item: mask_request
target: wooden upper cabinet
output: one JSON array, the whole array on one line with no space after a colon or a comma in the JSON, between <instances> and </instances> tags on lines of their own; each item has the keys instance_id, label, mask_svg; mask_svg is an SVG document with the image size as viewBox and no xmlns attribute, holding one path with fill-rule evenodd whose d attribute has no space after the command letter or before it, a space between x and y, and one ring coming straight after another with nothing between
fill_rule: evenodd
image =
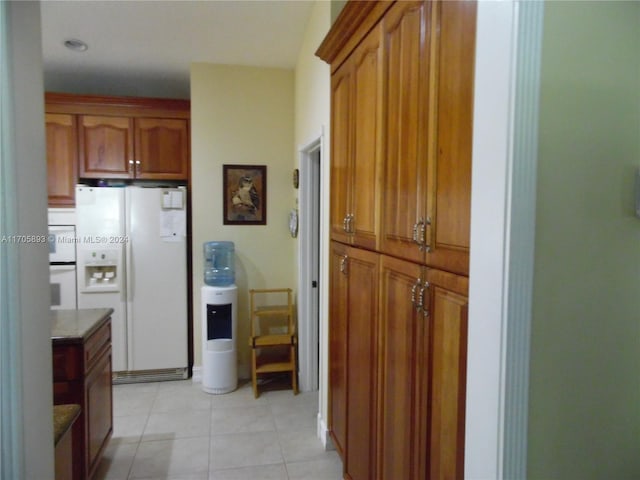
<instances>
[{"instance_id":1,"label":"wooden upper cabinet","mask_svg":"<svg viewBox=\"0 0 640 480\"><path fill-rule=\"evenodd\" d=\"M81 116L80 131L81 146L80 155L80 178L125 178L148 179L186 179L188 175L188 167L189 145L187 120L181 119L109 117L111 116Z\"/></svg>"},{"instance_id":2,"label":"wooden upper cabinet","mask_svg":"<svg viewBox=\"0 0 640 480\"><path fill-rule=\"evenodd\" d=\"M133 172L133 165L128 162L134 160L133 139L133 119L125 117L98 116L80 115L80 178L129 178Z\"/></svg>"},{"instance_id":3,"label":"wooden upper cabinet","mask_svg":"<svg viewBox=\"0 0 640 480\"><path fill-rule=\"evenodd\" d=\"M350 203L352 160L350 139L352 135L352 123L351 119L352 113L352 64L349 62L341 67L331 78L331 168L330 233L332 239L346 243L350 243L350 236L347 226L347 217L350 207Z\"/></svg>"},{"instance_id":4,"label":"wooden upper cabinet","mask_svg":"<svg viewBox=\"0 0 640 480\"><path fill-rule=\"evenodd\" d=\"M351 57L332 75L332 156L331 187L332 193L331 216L331 233L334 240L373 249L377 247L380 218L380 186L382 175L381 168L382 78L381 28L377 27L360 43Z\"/></svg>"},{"instance_id":5,"label":"wooden upper cabinet","mask_svg":"<svg viewBox=\"0 0 640 480\"><path fill-rule=\"evenodd\" d=\"M435 174L431 212L433 217L432 231L430 237L431 249L426 255L426 264L465 275L469 274L471 179L473 112L474 59L477 3L457 0L434 3L434 14L439 30L437 49L437 96L435 108L436 115L434 119L436 136L434 147Z\"/></svg>"},{"instance_id":6,"label":"wooden upper cabinet","mask_svg":"<svg viewBox=\"0 0 640 480\"><path fill-rule=\"evenodd\" d=\"M383 20L384 31L386 94L385 100L386 110L385 137L386 141L385 158L383 217L381 237L381 251L395 256L423 263L431 219L427 206L428 180L430 176L428 157L428 126L429 100L428 96L430 31L430 4L422 2L398 2L388 11Z\"/></svg>"},{"instance_id":7,"label":"wooden upper cabinet","mask_svg":"<svg viewBox=\"0 0 640 480\"><path fill-rule=\"evenodd\" d=\"M46 132L48 183L48 204L52 207L72 207L75 203L75 186L77 182L77 166L78 162L77 151L77 120L75 115L67 114L45 114Z\"/></svg>"},{"instance_id":8,"label":"wooden upper cabinet","mask_svg":"<svg viewBox=\"0 0 640 480\"><path fill-rule=\"evenodd\" d=\"M190 160L190 135L189 130L190 102L185 100L92 96L52 93L47 93L45 97L47 115L66 115L77 119L76 133L77 145L76 166L79 178L96 179L188 180Z\"/></svg>"},{"instance_id":9,"label":"wooden upper cabinet","mask_svg":"<svg viewBox=\"0 0 640 480\"><path fill-rule=\"evenodd\" d=\"M135 177L142 179L184 179L188 178L189 142L188 121L183 119L137 118L135 122L135 160L141 162L135 164Z\"/></svg>"}]
</instances>

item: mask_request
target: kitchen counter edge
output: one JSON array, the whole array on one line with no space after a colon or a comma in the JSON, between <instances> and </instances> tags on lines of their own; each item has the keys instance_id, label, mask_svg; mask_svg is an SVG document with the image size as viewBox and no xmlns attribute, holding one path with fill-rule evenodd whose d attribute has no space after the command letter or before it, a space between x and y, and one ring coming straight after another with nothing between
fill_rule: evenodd
<instances>
[{"instance_id":1,"label":"kitchen counter edge","mask_svg":"<svg viewBox=\"0 0 640 480\"><path fill-rule=\"evenodd\" d=\"M51 311L52 342L58 344L83 342L88 338L110 318L113 312L112 308L99 308L95 309L55 310Z\"/></svg>"}]
</instances>

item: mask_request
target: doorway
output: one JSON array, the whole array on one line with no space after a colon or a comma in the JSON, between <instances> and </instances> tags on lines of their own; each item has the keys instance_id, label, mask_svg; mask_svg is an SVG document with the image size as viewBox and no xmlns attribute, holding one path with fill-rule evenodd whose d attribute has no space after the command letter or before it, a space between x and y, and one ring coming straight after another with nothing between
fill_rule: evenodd
<instances>
[{"instance_id":1,"label":"doorway","mask_svg":"<svg viewBox=\"0 0 640 480\"><path fill-rule=\"evenodd\" d=\"M321 220L321 191L322 135L300 150L299 175L299 269L298 295L299 363L299 383L301 391L315 391L319 389L320 341L320 294L323 287L320 283L320 274L321 256L320 241L322 233Z\"/></svg>"}]
</instances>

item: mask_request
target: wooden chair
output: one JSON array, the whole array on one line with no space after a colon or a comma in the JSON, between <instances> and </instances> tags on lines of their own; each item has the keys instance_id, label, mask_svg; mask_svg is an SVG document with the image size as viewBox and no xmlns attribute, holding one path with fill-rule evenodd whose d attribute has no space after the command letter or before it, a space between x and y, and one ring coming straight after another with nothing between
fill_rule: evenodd
<instances>
[{"instance_id":1,"label":"wooden chair","mask_svg":"<svg viewBox=\"0 0 640 480\"><path fill-rule=\"evenodd\" d=\"M292 300L292 290L288 288L280 288L276 289L250 289L250 335L249 344L251 348L252 385L255 397L259 397L258 384L261 377L265 377L270 374L289 372L291 379L291 387L294 394L298 394L297 375L297 337Z\"/></svg>"}]
</instances>

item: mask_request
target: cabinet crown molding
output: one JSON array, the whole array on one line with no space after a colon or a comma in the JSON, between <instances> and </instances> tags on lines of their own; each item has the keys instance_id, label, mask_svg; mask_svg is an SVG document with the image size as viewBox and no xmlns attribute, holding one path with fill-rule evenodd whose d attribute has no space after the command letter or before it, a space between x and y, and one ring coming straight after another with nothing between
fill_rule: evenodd
<instances>
[{"instance_id":1,"label":"cabinet crown molding","mask_svg":"<svg viewBox=\"0 0 640 480\"><path fill-rule=\"evenodd\" d=\"M315 53L319 58L332 65L332 70L338 67L351 51L377 23L387 10L395 2L387 0L372 1L368 0L350 0L344 7Z\"/></svg>"},{"instance_id":2,"label":"cabinet crown molding","mask_svg":"<svg viewBox=\"0 0 640 480\"><path fill-rule=\"evenodd\" d=\"M190 118L190 100L180 99L114 96L91 95L51 92L45 92L46 113L55 113L95 114L114 115L124 115L132 117L139 116L158 116L172 118Z\"/></svg>"}]
</instances>

